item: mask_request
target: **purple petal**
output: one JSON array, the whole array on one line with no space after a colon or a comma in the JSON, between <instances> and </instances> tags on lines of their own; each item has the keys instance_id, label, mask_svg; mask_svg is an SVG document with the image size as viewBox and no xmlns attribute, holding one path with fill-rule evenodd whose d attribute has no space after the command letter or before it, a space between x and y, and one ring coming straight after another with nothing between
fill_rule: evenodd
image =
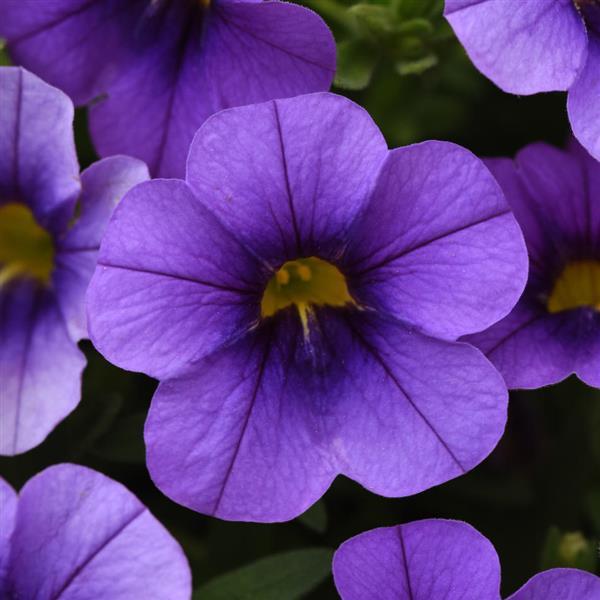
<instances>
[{"instance_id":1,"label":"purple petal","mask_svg":"<svg viewBox=\"0 0 600 600\"><path fill-rule=\"evenodd\" d=\"M80 216L66 236L59 240L55 258L56 264L53 276L53 282L64 318L73 339L78 340L87 337L87 329L84 300L86 291L94 271L101 239L114 208L128 190L135 185L149 178L147 167L141 161L127 157L117 156L98 161L81 174L82 192L80 199Z\"/></svg>"},{"instance_id":2,"label":"purple petal","mask_svg":"<svg viewBox=\"0 0 600 600\"><path fill-rule=\"evenodd\" d=\"M487 164L501 185L523 231L530 255L530 277L525 294L511 314L484 332L464 338L482 350L502 373L509 388L535 388L555 383L574 373L592 385L599 383L600 316L593 311L584 309L551 314L547 311L547 301L555 280L569 261L595 254L599 248L600 207L594 200L592 191L600 184L600 165L576 143L567 153L544 144L533 144L520 151L514 162L506 159L489 160Z\"/></svg>"},{"instance_id":3,"label":"purple petal","mask_svg":"<svg viewBox=\"0 0 600 600\"><path fill-rule=\"evenodd\" d=\"M578 139L596 159L600 160L600 101L599 97L600 83L600 36L594 32L590 32L587 57L585 65L574 84L569 91L567 107L570 120L574 134Z\"/></svg>"},{"instance_id":4,"label":"purple petal","mask_svg":"<svg viewBox=\"0 0 600 600\"><path fill-rule=\"evenodd\" d=\"M359 302L384 311L418 326L438 337L453 339L467 332L479 331L495 322L512 308L522 292L527 277L527 257L521 234L498 185L479 159L460 147L442 142L427 142L392 151L384 166L368 208L357 223L342 264L351 277L353 290Z\"/></svg>"},{"instance_id":5,"label":"purple petal","mask_svg":"<svg viewBox=\"0 0 600 600\"><path fill-rule=\"evenodd\" d=\"M572 0L541 0L529 1L491 0L446 0L445 15L476 67L506 92L518 94L531 94L544 91L565 90L572 84L585 60L587 38L584 23Z\"/></svg>"},{"instance_id":6,"label":"purple petal","mask_svg":"<svg viewBox=\"0 0 600 600\"><path fill-rule=\"evenodd\" d=\"M123 368L142 371L160 378L181 370L189 363L245 332L255 324L259 314L261 283L264 277L261 265L208 212L182 181L155 180L137 186L127 194L115 211L101 246L98 266L88 292L88 310L90 334L95 345L106 357Z\"/></svg>"},{"instance_id":7,"label":"purple petal","mask_svg":"<svg viewBox=\"0 0 600 600\"><path fill-rule=\"evenodd\" d=\"M298 379L301 369L291 360L294 354L301 354L301 335L296 320L288 327L281 327L274 341L268 331L249 336L235 345L210 356L196 365L194 371L185 377L161 383L152 402L144 434L147 448L147 465L154 482L170 498L194 510L229 520L272 522L292 519L303 512L326 492L336 472L322 446L327 443L319 414L313 411L327 402L320 390L314 389L314 381L307 385ZM301 374L305 381L312 376L308 369ZM308 391L313 383L312 398Z\"/></svg>"},{"instance_id":8,"label":"purple petal","mask_svg":"<svg viewBox=\"0 0 600 600\"><path fill-rule=\"evenodd\" d=\"M7 40L11 56L16 63L22 64L68 94L77 105L86 103L105 90L116 67L132 51L123 46L123 37L134 32L144 1L134 0L125 3L120 0L54 0L41 2L37 0L0 0L0 11L3 17L0 23L0 35Z\"/></svg>"},{"instance_id":9,"label":"purple petal","mask_svg":"<svg viewBox=\"0 0 600 600\"><path fill-rule=\"evenodd\" d=\"M26 451L42 442L59 421L73 410L80 400L81 373L85 364L84 357L68 334L54 297L50 292L38 289L26 282L22 282L3 289L0 295L0 380L2 384L2 393L0 397L0 455L12 455Z\"/></svg>"},{"instance_id":10,"label":"purple petal","mask_svg":"<svg viewBox=\"0 0 600 600\"><path fill-rule=\"evenodd\" d=\"M349 226L367 199L387 150L383 137L368 113L349 100L332 94L315 94L226 111L212 117L199 131L192 145L188 162L188 182L197 195L224 224L266 261L278 266L287 259L303 255L317 254L323 258L334 257L344 247Z\"/></svg>"},{"instance_id":11,"label":"purple petal","mask_svg":"<svg viewBox=\"0 0 600 600\"><path fill-rule=\"evenodd\" d=\"M110 85L108 98L91 109L90 122L93 138L101 155L123 153L138 156L146 161L154 175L183 177L186 156L195 131L209 115L225 108L328 89L335 73L335 46L330 31L316 14L302 7L282 2L215 2L204 17L200 12L191 15L186 3L174 3L156 36L140 50L140 55L129 61Z\"/></svg>"},{"instance_id":12,"label":"purple petal","mask_svg":"<svg viewBox=\"0 0 600 600\"><path fill-rule=\"evenodd\" d=\"M600 579L591 573L575 569L556 568L538 574L528 581L521 589L511 596L508 600L597 600L600 596Z\"/></svg>"},{"instance_id":13,"label":"purple petal","mask_svg":"<svg viewBox=\"0 0 600 600\"><path fill-rule=\"evenodd\" d=\"M17 501L17 495L11 486L0 477L0 594L7 594L8 583L7 579L10 553L10 540L13 532L16 519Z\"/></svg>"},{"instance_id":14,"label":"purple petal","mask_svg":"<svg viewBox=\"0 0 600 600\"><path fill-rule=\"evenodd\" d=\"M56 234L62 232L71 216L80 189L79 172L72 131L73 105L64 94L23 69L14 67L0 67L0 175L0 202L20 201L27 203L42 226Z\"/></svg>"},{"instance_id":15,"label":"purple petal","mask_svg":"<svg viewBox=\"0 0 600 600\"><path fill-rule=\"evenodd\" d=\"M480 353L468 345L437 341L396 324L362 313L351 316L340 310L322 310L312 328L316 338L305 344L299 320L293 312L267 324L250 338L200 361L188 376L161 383L154 398L145 431L149 472L160 489L174 500L198 511L234 520L279 521L296 517L325 492L335 474L342 472L380 494L397 496L412 494L462 474L483 459L494 447L505 428L507 393L501 378Z\"/></svg>"},{"instance_id":16,"label":"purple petal","mask_svg":"<svg viewBox=\"0 0 600 600\"><path fill-rule=\"evenodd\" d=\"M527 295L507 317L485 331L471 336L466 336L464 340L480 348L499 370L503 376L509 389L532 389L559 382L576 371L581 342L577 315L566 313L548 314L543 306L538 305Z\"/></svg>"},{"instance_id":17,"label":"purple petal","mask_svg":"<svg viewBox=\"0 0 600 600\"><path fill-rule=\"evenodd\" d=\"M468 524L456 521L424 520L393 527L375 529L356 536L342 544L334 555L333 570L335 583L342 600L500 600L500 567L497 555L491 543Z\"/></svg>"},{"instance_id":18,"label":"purple petal","mask_svg":"<svg viewBox=\"0 0 600 600\"><path fill-rule=\"evenodd\" d=\"M358 314L350 324L350 330L341 327L325 332L324 337L340 348L336 369L329 377L321 400L328 405L329 440L341 472L379 495L396 497L414 494L463 474L476 466L493 450L504 431L507 406L507 392L501 376L477 350L465 344L446 342L429 337L396 322L371 315Z\"/></svg>"},{"instance_id":19,"label":"purple petal","mask_svg":"<svg viewBox=\"0 0 600 600\"><path fill-rule=\"evenodd\" d=\"M79 105L105 94L90 109L90 127L97 150L103 156L119 153L134 155L146 161L154 175L183 176L188 147L196 130L209 115L224 108L328 89L335 73L335 44L329 29L317 15L308 9L283 2L212 2L207 10L197 3L102 0L63 0L41 3L28 0L0 0L3 17L0 34L6 37L13 58L69 93Z\"/></svg>"},{"instance_id":20,"label":"purple petal","mask_svg":"<svg viewBox=\"0 0 600 600\"><path fill-rule=\"evenodd\" d=\"M139 501L122 485L90 469L73 465L64 464L48 468L28 482L20 493L17 521L13 537L10 570L12 590L15 597L48 600L59 597L77 600L123 600L142 597L151 600L189 600L191 585L189 567L179 545Z\"/></svg>"}]
</instances>

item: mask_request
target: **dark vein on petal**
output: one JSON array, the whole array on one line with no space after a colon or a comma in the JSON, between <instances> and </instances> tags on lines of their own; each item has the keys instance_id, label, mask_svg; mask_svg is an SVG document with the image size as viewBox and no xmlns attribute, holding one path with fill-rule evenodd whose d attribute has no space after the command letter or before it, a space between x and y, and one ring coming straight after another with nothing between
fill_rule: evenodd
<instances>
[{"instance_id":1,"label":"dark vein on petal","mask_svg":"<svg viewBox=\"0 0 600 600\"><path fill-rule=\"evenodd\" d=\"M408 600L414 600L411 581L410 572L408 566L408 562L405 545L401 524L398 528L398 535L401 547L402 555L402 559L403 567L407 583L408 596Z\"/></svg>"},{"instance_id":2,"label":"dark vein on petal","mask_svg":"<svg viewBox=\"0 0 600 600\"><path fill-rule=\"evenodd\" d=\"M129 526L145 512L147 508L143 507L138 509L106 539L101 542L79 566L75 568L73 572L67 579L56 593L52 596L51 600L56 600L61 597L74 581L91 562L95 558L115 539Z\"/></svg>"},{"instance_id":3,"label":"dark vein on petal","mask_svg":"<svg viewBox=\"0 0 600 600\"><path fill-rule=\"evenodd\" d=\"M23 386L25 377L25 373L29 360L29 355L35 327L38 317L41 299L41 293L35 290L35 295L32 304L31 310L28 319L28 325L22 359L21 360L17 390L17 407L15 413L13 445L13 454L17 451L19 429L20 425Z\"/></svg>"},{"instance_id":4,"label":"dark vein on petal","mask_svg":"<svg viewBox=\"0 0 600 600\"><path fill-rule=\"evenodd\" d=\"M351 322L347 315L345 318L348 325L357 338L380 365L388 376L427 426L451 458L464 474L467 470L461 463L447 444L424 414L418 407L412 398L407 392L374 346L368 342L364 336Z\"/></svg>"},{"instance_id":5,"label":"dark vein on petal","mask_svg":"<svg viewBox=\"0 0 600 600\"><path fill-rule=\"evenodd\" d=\"M301 241L293 199L289 177L289 173L286 154L280 117L276 100L272 102L280 147L283 171L289 208L295 236L297 252L301 255L302 253L302 248Z\"/></svg>"},{"instance_id":6,"label":"dark vein on petal","mask_svg":"<svg viewBox=\"0 0 600 600\"><path fill-rule=\"evenodd\" d=\"M9 41L9 44L16 44L35 36L45 31L53 28L87 10L91 6L98 0L90 0L78 8L77 8L62 15L56 19L48 23L45 23L39 27L28 32L20 36L13 38Z\"/></svg>"},{"instance_id":7,"label":"dark vein on petal","mask_svg":"<svg viewBox=\"0 0 600 600\"><path fill-rule=\"evenodd\" d=\"M538 320L546 316L545 314L539 314L526 321L517 327L505 336L500 339L492 348L484 352L488 357L494 352L502 345L511 338L531 325Z\"/></svg>"},{"instance_id":8,"label":"dark vein on petal","mask_svg":"<svg viewBox=\"0 0 600 600\"><path fill-rule=\"evenodd\" d=\"M272 344L270 336L265 348L259 369L255 386L252 394L247 412L244 421L232 458L228 467L218 496L211 514L216 515L219 508L236 461L255 405L267 362L268 357L270 353Z\"/></svg>"},{"instance_id":9,"label":"dark vein on petal","mask_svg":"<svg viewBox=\"0 0 600 600\"><path fill-rule=\"evenodd\" d=\"M14 161L14 171L13 175L17 196L21 196L20 171L20 153L19 149L20 143L21 118L22 112L23 86L23 70L19 68L17 104L15 112L16 114L15 128L14 147L15 156Z\"/></svg>"},{"instance_id":10,"label":"dark vein on petal","mask_svg":"<svg viewBox=\"0 0 600 600\"><path fill-rule=\"evenodd\" d=\"M229 286L221 285L215 283L177 274L169 273L156 270L121 265L109 264L111 263L98 262L97 265L103 267L153 275L185 281L230 292L234 292L242 294L255 295L255 291L247 289L237 288Z\"/></svg>"},{"instance_id":11,"label":"dark vein on petal","mask_svg":"<svg viewBox=\"0 0 600 600\"><path fill-rule=\"evenodd\" d=\"M511 214L511 211L508 209L499 213L489 216L483 218L471 223L443 233L413 246L386 257L380 261L363 269L358 271L355 275L360 275L379 268L426 246L466 230L507 215ZM379 249L369 255L361 258L355 264L365 261L383 249Z\"/></svg>"},{"instance_id":12,"label":"dark vein on petal","mask_svg":"<svg viewBox=\"0 0 600 600\"><path fill-rule=\"evenodd\" d=\"M215 7L215 15L219 17L228 27L235 29L244 34L266 45L305 63L335 74L335 70L330 67L311 60L304 56L297 54L264 39L252 32L246 29L237 23L235 23L228 18L222 11Z\"/></svg>"},{"instance_id":13,"label":"dark vein on petal","mask_svg":"<svg viewBox=\"0 0 600 600\"><path fill-rule=\"evenodd\" d=\"M188 47L191 40L195 22L194 16L190 16L184 30L181 41L177 49L176 61L174 69L173 83L166 109L165 127L162 133L154 168L152 170L153 175L159 172L164 158L165 147L168 140L174 108L175 101L177 94L181 72L184 65Z\"/></svg>"}]
</instances>

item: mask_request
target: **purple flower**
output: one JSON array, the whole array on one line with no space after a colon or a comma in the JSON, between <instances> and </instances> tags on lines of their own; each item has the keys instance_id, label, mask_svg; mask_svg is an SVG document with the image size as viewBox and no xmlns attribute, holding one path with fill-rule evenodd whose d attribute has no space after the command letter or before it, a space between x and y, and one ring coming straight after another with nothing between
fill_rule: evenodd
<instances>
[{"instance_id":1,"label":"purple flower","mask_svg":"<svg viewBox=\"0 0 600 600\"><path fill-rule=\"evenodd\" d=\"M67 96L20 68L6 67L0 69L0 241L0 454L14 454L26 451L39 443L79 403L81 373L85 363L84 357L77 347L77 341L87 336L83 296L94 269L101 234L115 204L128 188L148 177L146 166L133 158L115 157L98 162L79 175L72 130L73 106Z\"/></svg>"},{"instance_id":2,"label":"purple flower","mask_svg":"<svg viewBox=\"0 0 600 600\"><path fill-rule=\"evenodd\" d=\"M30 480L22 489L18 496L10 486L0 478L0 598L51 600L61 598L72 600L130 600L140 598L151 600L189 600L191 593L191 575L187 561L179 545L140 501L122 485L91 469L71 464L64 464L50 467Z\"/></svg>"},{"instance_id":3,"label":"purple flower","mask_svg":"<svg viewBox=\"0 0 600 600\"><path fill-rule=\"evenodd\" d=\"M392 527L375 529L358 535L343 543L334 555L333 566L334 580L342 600L500 600L500 566L498 556L490 541L465 522L430 519ZM574 569L553 569L537 574L507 600L597 600L600 596L600 579L591 573Z\"/></svg>"},{"instance_id":4,"label":"purple flower","mask_svg":"<svg viewBox=\"0 0 600 600\"><path fill-rule=\"evenodd\" d=\"M503 374L509 388L535 388L557 382L574 373L591 386L600 387L600 205L597 201L600 190L600 164L575 143L565 152L541 143L531 145L520 151L515 160L497 159L488 161L488 165L501 185L523 231L530 255L530 273L525 292L514 310L504 319L484 332L466 339L481 348Z\"/></svg>"},{"instance_id":5,"label":"purple flower","mask_svg":"<svg viewBox=\"0 0 600 600\"><path fill-rule=\"evenodd\" d=\"M143 159L155 176L183 177L186 156L195 131L208 116L224 108L329 89L335 70L335 43L327 26L316 14L303 7L279 1L243 0L44 0L0 0L0 36L6 38L13 59L68 93L77 105L93 102L89 112L91 132L97 150L102 157L122 152Z\"/></svg>"},{"instance_id":6,"label":"purple flower","mask_svg":"<svg viewBox=\"0 0 600 600\"><path fill-rule=\"evenodd\" d=\"M596 158L600 158L600 1L591 0L446 0L445 15L477 68L505 91L516 94L533 94L539 92L568 90L568 112L573 130L578 139Z\"/></svg>"},{"instance_id":7,"label":"purple flower","mask_svg":"<svg viewBox=\"0 0 600 600\"><path fill-rule=\"evenodd\" d=\"M137 186L123 199L108 227L88 297L91 336L98 349L117 365L161 379L145 428L148 466L156 485L172 499L195 510L227 519L270 521L292 519L317 500L340 472L377 493L392 496L413 494L464 473L480 462L496 446L506 419L506 391L499 375L474 347L453 341L465 332L481 330L505 314L518 298L526 279L526 256L521 234L494 179L476 157L454 144L433 141L389 152L379 130L363 109L338 95L321 93L224 111L210 118L197 133L189 154L186 181L156 180Z\"/></svg>"}]
</instances>

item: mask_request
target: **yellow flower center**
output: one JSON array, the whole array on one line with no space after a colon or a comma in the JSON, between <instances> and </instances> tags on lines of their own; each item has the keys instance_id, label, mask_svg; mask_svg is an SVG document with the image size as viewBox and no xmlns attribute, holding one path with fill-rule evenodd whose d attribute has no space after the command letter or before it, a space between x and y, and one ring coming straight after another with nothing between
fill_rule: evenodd
<instances>
[{"instance_id":1,"label":"yellow flower center","mask_svg":"<svg viewBox=\"0 0 600 600\"><path fill-rule=\"evenodd\" d=\"M261 316L264 318L272 316L278 311L294 305L297 310L302 323L305 334L308 334L308 317L314 306L327 306L340 307L355 303L349 293L344 275L333 265L316 257L310 257L287 262L276 272L269 282L264 292L261 304Z\"/></svg>"},{"instance_id":2,"label":"yellow flower center","mask_svg":"<svg viewBox=\"0 0 600 600\"><path fill-rule=\"evenodd\" d=\"M547 305L548 311L554 313L584 307L590 307L600 312L600 261L590 260L582 260L568 264L556 281Z\"/></svg>"},{"instance_id":3,"label":"yellow flower center","mask_svg":"<svg viewBox=\"0 0 600 600\"><path fill-rule=\"evenodd\" d=\"M37 223L31 211L26 205L18 203L10 203L0 207L0 287L17 277L23 277L32 278L43 284L48 284L53 267L54 249L51 235Z\"/></svg>"}]
</instances>

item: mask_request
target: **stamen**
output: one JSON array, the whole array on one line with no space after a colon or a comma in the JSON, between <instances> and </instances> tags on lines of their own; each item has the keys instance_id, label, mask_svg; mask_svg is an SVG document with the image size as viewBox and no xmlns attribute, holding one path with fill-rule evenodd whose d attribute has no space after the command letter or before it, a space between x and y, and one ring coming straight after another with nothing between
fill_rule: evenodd
<instances>
[{"instance_id":1,"label":"stamen","mask_svg":"<svg viewBox=\"0 0 600 600\"><path fill-rule=\"evenodd\" d=\"M568 264L556 281L547 305L548 311L554 313L586 307L600 311L600 261L590 260L582 260Z\"/></svg>"},{"instance_id":2,"label":"stamen","mask_svg":"<svg viewBox=\"0 0 600 600\"><path fill-rule=\"evenodd\" d=\"M13 279L20 277L33 279L45 285L49 283L54 261L54 249L51 235L37 223L33 214L26 205L19 203L10 203L0 207L0 288Z\"/></svg>"},{"instance_id":3,"label":"stamen","mask_svg":"<svg viewBox=\"0 0 600 600\"><path fill-rule=\"evenodd\" d=\"M310 257L287 262L276 272L269 282L264 292L261 304L261 316L264 318L272 316L278 311L293 305L297 309L305 334L308 335L309 317L315 306L327 306L340 307L355 303L349 293L344 275L333 265L316 257Z\"/></svg>"}]
</instances>

